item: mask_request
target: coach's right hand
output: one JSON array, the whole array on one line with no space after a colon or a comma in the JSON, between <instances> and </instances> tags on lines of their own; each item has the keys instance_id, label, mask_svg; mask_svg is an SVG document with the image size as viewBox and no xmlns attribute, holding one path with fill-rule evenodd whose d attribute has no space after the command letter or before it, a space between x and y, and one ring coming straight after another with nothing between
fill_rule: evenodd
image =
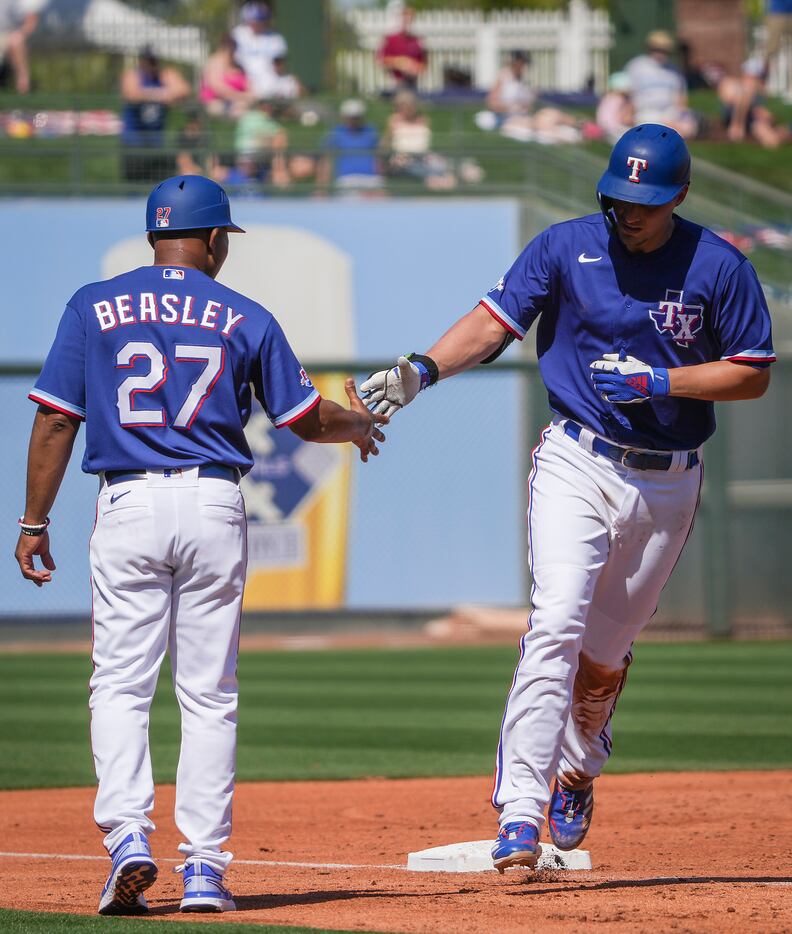
<instances>
[{"instance_id":1,"label":"coach's right hand","mask_svg":"<svg viewBox=\"0 0 792 934\"><path fill-rule=\"evenodd\" d=\"M376 456L380 453L376 441L381 443L386 440L385 435L377 426L387 424L389 420L388 415L370 412L357 392L354 379L348 378L345 382L345 388L350 404L350 411L359 416L361 436L352 442L360 449L360 458L363 463L367 462L369 454Z\"/></svg>"}]
</instances>

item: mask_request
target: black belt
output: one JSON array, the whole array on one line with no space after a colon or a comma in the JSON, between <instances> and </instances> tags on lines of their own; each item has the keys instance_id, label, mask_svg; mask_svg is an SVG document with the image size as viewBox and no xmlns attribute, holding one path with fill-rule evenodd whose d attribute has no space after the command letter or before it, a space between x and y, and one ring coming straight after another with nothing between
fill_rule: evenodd
<instances>
[{"instance_id":1,"label":"black belt","mask_svg":"<svg viewBox=\"0 0 792 934\"><path fill-rule=\"evenodd\" d=\"M592 451L608 458L630 469L668 471L674 462L674 456L669 453L652 453L612 444L599 437L595 436L592 442ZM582 426L567 419L564 424L564 432L578 442L582 431ZM690 469L699 463L698 451L691 451L686 453L687 461L685 469Z\"/></svg>"},{"instance_id":2,"label":"black belt","mask_svg":"<svg viewBox=\"0 0 792 934\"><path fill-rule=\"evenodd\" d=\"M237 468L233 468L223 465L210 464L198 466L199 477L204 477L228 480L234 482L239 482L240 472ZM105 481L108 486L132 480L145 479L148 471L142 470L120 470L118 471L108 471L104 472ZM175 472L180 468L170 468Z\"/></svg>"}]
</instances>

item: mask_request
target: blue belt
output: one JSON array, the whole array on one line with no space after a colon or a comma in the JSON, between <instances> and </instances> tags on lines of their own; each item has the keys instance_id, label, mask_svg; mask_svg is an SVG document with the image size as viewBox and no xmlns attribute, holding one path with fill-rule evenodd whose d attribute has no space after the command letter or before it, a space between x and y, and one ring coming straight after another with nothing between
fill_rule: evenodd
<instances>
[{"instance_id":1,"label":"blue belt","mask_svg":"<svg viewBox=\"0 0 792 934\"><path fill-rule=\"evenodd\" d=\"M594 436L592 443L592 451L624 466L630 469L667 471L671 468L674 458L672 454L652 453L612 444L601 438ZM564 432L578 442L582 431L582 426L567 419L564 424ZM698 451L689 451L687 455L686 469L690 469L699 463Z\"/></svg>"},{"instance_id":2,"label":"blue belt","mask_svg":"<svg viewBox=\"0 0 792 934\"><path fill-rule=\"evenodd\" d=\"M240 476L240 471L236 468L216 464L200 465L198 471L199 477L204 477L227 480L238 483ZM146 470L120 471L106 471L104 475L107 486L133 480L145 479L147 475Z\"/></svg>"}]
</instances>

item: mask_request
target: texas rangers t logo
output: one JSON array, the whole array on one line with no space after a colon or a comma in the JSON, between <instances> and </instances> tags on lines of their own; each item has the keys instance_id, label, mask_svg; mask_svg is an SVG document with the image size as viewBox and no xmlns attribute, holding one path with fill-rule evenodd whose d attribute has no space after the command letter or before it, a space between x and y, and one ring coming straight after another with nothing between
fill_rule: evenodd
<instances>
[{"instance_id":1,"label":"texas rangers t logo","mask_svg":"<svg viewBox=\"0 0 792 934\"><path fill-rule=\"evenodd\" d=\"M658 302L658 309L648 311L659 333L668 335L677 343L682 346L687 346L694 342L696 334L700 331L703 323L703 305L686 305L683 301L683 291L679 291L667 289L665 299Z\"/></svg>"},{"instance_id":2,"label":"texas rangers t logo","mask_svg":"<svg viewBox=\"0 0 792 934\"><path fill-rule=\"evenodd\" d=\"M645 159L633 156L629 156L626 161L631 170L631 173L628 177L628 181L636 183L640 183L639 172L648 168L648 161Z\"/></svg>"}]
</instances>

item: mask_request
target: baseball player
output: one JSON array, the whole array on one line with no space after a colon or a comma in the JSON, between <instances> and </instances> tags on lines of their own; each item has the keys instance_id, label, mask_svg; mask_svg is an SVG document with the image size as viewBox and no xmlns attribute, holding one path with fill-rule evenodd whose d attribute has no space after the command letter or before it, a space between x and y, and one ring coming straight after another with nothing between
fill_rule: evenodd
<instances>
[{"instance_id":1,"label":"baseball player","mask_svg":"<svg viewBox=\"0 0 792 934\"><path fill-rule=\"evenodd\" d=\"M601 212L552 226L532 240L497 284L424 355L401 357L395 369L374 374L361 386L375 412L392 414L435 382L496 358L514 338L521 339L537 320L537 353L553 416L534 452L529 487L528 530L533 606L502 720L492 801L500 816L500 831L491 852L495 867L534 866L546 808L552 843L564 850L576 848L587 833L593 809L593 784L611 754L611 718L631 660L631 645L650 618L692 527L702 482L701 446L715 429L713 402L756 398L766 391L773 354L769 314L755 271L743 255L713 233L676 215L690 182L690 158L682 137L666 126L646 124L632 128L616 144L597 189Z\"/></svg>"},{"instance_id":2,"label":"baseball player","mask_svg":"<svg viewBox=\"0 0 792 934\"><path fill-rule=\"evenodd\" d=\"M100 915L141 914L147 910L144 894L158 875L146 835L151 834L154 791L148 743L149 710L163 656L169 649L183 726L177 777L175 819L183 838L183 911L228 911L236 906L222 879L233 855L220 849L230 835L237 717L237 650L246 564L246 519L238 482L254 463L243 432L255 393L275 427L288 427L306 441L356 443L364 462L385 438L348 379L349 410L320 398L270 311L215 281L228 252L228 231L244 232L231 221L229 201L219 184L196 175L162 181L147 199L146 228L154 253L154 264L79 289L68 302L53 345L29 398L38 403L30 444L26 503L16 554L23 576L40 586L50 581L55 565L49 549L48 519L82 419L87 431L83 470L101 478L95 525L90 544L93 609L93 672L90 682L91 738L98 783L94 814L113 864L99 901Z\"/></svg>"}]
</instances>

